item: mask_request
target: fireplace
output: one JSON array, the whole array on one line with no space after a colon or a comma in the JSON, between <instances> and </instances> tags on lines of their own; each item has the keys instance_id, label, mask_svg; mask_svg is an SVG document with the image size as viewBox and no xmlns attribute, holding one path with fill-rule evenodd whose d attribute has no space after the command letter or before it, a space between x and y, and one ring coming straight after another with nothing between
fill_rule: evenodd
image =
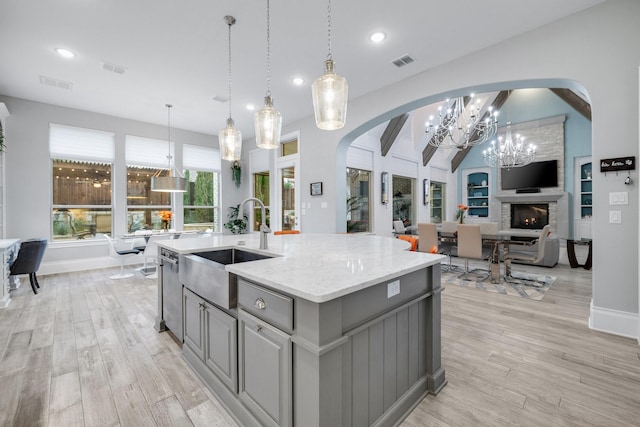
<instances>
[{"instance_id":1,"label":"fireplace","mask_svg":"<svg viewBox=\"0 0 640 427\"><path fill-rule=\"evenodd\" d=\"M523 204L511 203L511 223L510 225L512 229L541 229L549 223L549 204L543 204L539 203L531 204L532 203Z\"/></svg>"}]
</instances>

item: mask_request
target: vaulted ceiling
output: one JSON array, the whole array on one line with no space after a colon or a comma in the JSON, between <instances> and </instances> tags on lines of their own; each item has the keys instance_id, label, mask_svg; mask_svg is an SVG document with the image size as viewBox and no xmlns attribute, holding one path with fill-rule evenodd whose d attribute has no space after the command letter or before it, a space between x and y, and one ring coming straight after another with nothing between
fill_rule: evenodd
<instances>
[{"instance_id":1,"label":"vaulted ceiling","mask_svg":"<svg viewBox=\"0 0 640 427\"><path fill-rule=\"evenodd\" d=\"M238 21L232 28L232 115L245 138L253 135L253 113L245 108L250 103L261 108L266 90L266 1L246 0L193 0L186 2L167 0L49 0L40 2L0 0L0 94L158 124L166 124L165 103L173 103L172 123L175 127L212 134L225 126L229 104L213 100L227 97L227 26L222 17L232 14ZM414 0L333 0L331 21L332 49L337 72L349 79L351 100L413 75L602 2L598 0L473 0L431 2ZM275 107L280 110L286 124L313 115L309 84L322 73L327 51L327 4L323 1L297 1L271 0L271 86ZM368 36L375 31L384 31L388 38L380 44L371 43ZM59 47L70 49L77 55L72 59L60 58L53 49ZM414 61L399 68L392 61L408 55ZM297 75L306 81L301 87L290 82Z\"/></svg>"}]
</instances>

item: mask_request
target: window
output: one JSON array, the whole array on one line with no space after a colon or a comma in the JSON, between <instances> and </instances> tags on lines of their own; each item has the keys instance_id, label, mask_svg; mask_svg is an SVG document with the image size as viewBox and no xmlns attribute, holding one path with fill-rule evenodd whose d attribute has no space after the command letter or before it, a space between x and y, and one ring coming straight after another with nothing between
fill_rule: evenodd
<instances>
[{"instance_id":1,"label":"window","mask_svg":"<svg viewBox=\"0 0 640 427\"><path fill-rule=\"evenodd\" d=\"M286 141L281 143L281 156L283 157L296 154L298 153L298 141L299 140L295 139L294 140Z\"/></svg>"},{"instance_id":2,"label":"window","mask_svg":"<svg viewBox=\"0 0 640 427\"><path fill-rule=\"evenodd\" d=\"M220 193L219 177L221 164L219 151L211 148L189 145L183 145L183 153L184 175L187 181L187 192L183 194L184 216L184 230L209 230L220 231L221 226L219 205Z\"/></svg>"},{"instance_id":3,"label":"window","mask_svg":"<svg viewBox=\"0 0 640 427\"><path fill-rule=\"evenodd\" d=\"M347 182L347 232L350 233L371 231L370 217L371 207L371 200L369 196L371 185L371 171L354 168L347 168L346 178Z\"/></svg>"},{"instance_id":4,"label":"window","mask_svg":"<svg viewBox=\"0 0 640 427\"><path fill-rule=\"evenodd\" d=\"M53 124L50 124L50 154L52 162L52 241L59 241L96 238L96 233L112 233L112 166L115 153L113 133Z\"/></svg>"},{"instance_id":5,"label":"window","mask_svg":"<svg viewBox=\"0 0 640 427\"><path fill-rule=\"evenodd\" d=\"M402 220L405 226L415 225L415 206L414 202L415 184L415 179L393 175L392 180L393 208L393 220Z\"/></svg>"},{"instance_id":6,"label":"window","mask_svg":"<svg viewBox=\"0 0 640 427\"><path fill-rule=\"evenodd\" d=\"M270 213L269 209L270 203L270 182L269 184L270 175L268 171L253 173L253 191L254 197L262 201L266 209L266 225L270 227ZM254 214L253 231L259 231L259 228L262 223L262 211L260 206L254 204Z\"/></svg>"},{"instance_id":7,"label":"window","mask_svg":"<svg viewBox=\"0 0 640 427\"><path fill-rule=\"evenodd\" d=\"M167 155L173 156L174 150L174 144L166 141L126 135L125 156L127 167L127 229L129 233L137 230L170 228L170 221L163 221L160 212L172 212L171 201L171 193L151 192L151 179L158 170L166 170L168 165Z\"/></svg>"}]
</instances>

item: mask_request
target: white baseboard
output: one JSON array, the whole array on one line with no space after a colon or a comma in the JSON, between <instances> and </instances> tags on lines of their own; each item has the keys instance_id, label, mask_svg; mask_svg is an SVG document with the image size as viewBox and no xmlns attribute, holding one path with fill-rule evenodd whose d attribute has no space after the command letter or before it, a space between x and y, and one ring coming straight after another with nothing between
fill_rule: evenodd
<instances>
[{"instance_id":1,"label":"white baseboard","mask_svg":"<svg viewBox=\"0 0 640 427\"><path fill-rule=\"evenodd\" d=\"M640 344L640 338L639 317L637 313L626 312L604 308L594 306L591 300L590 310L589 325L591 329L631 338L638 339Z\"/></svg>"},{"instance_id":2,"label":"white baseboard","mask_svg":"<svg viewBox=\"0 0 640 427\"><path fill-rule=\"evenodd\" d=\"M115 267L119 267L120 265L119 261L109 256L107 257L99 257L78 259L59 261L42 262L38 271L38 276L44 275L64 273L95 269ZM132 257L130 261L124 265L137 265L142 263L138 257Z\"/></svg>"}]
</instances>

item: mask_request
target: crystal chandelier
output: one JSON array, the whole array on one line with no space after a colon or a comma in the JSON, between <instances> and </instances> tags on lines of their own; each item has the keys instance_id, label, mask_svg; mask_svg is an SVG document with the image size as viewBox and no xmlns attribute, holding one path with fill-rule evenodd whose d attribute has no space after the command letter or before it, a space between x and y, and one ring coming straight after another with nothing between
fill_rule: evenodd
<instances>
[{"instance_id":1,"label":"crystal chandelier","mask_svg":"<svg viewBox=\"0 0 640 427\"><path fill-rule=\"evenodd\" d=\"M496 133L498 111L490 107L481 119L481 104L480 100L473 101L475 97L472 93L469 97L460 97L453 99L448 99L438 107L437 123L433 115L427 121L425 130L429 144L436 147L463 149L486 142Z\"/></svg>"},{"instance_id":2,"label":"crystal chandelier","mask_svg":"<svg viewBox=\"0 0 640 427\"><path fill-rule=\"evenodd\" d=\"M229 117L227 120L227 126L219 132L218 138L223 160L234 161L240 161L242 142L241 132L234 127L234 122L231 116L231 32L231 26L236 23L236 19L232 16L227 16L223 17L228 26L228 91Z\"/></svg>"},{"instance_id":3,"label":"crystal chandelier","mask_svg":"<svg viewBox=\"0 0 640 427\"><path fill-rule=\"evenodd\" d=\"M324 130L335 130L344 127L346 120L348 93L348 84L345 78L340 76L335 73L331 50L331 0L328 0L327 12L328 30L328 54L325 63L325 73L313 82L312 89L312 93L315 117L317 127Z\"/></svg>"},{"instance_id":4,"label":"crystal chandelier","mask_svg":"<svg viewBox=\"0 0 640 427\"><path fill-rule=\"evenodd\" d=\"M273 106L273 102L271 97L270 84L270 2L267 0L267 31L266 35L267 41L267 90L265 98L265 104L264 108L256 112L254 116L254 121L256 136L256 143L259 148L268 149L273 149L278 148L280 140L282 120L281 114Z\"/></svg>"},{"instance_id":5,"label":"crystal chandelier","mask_svg":"<svg viewBox=\"0 0 640 427\"><path fill-rule=\"evenodd\" d=\"M507 122L506 135L504 139L500 135L497 146L495 139L487 149L483 151L484 160L486 164L494 167L505 168L521 167L530 163L534 160L536 151L535 145L531 144L525 147L524 138L519 134L515 134L515 141L512 137L511 126L511 122Z\"/></svg>"},{"instance_id":6,"label":"crystal chandelier","mask_svg":"<svg viewBox=\"0 0 640 427\"><path fill-rule=\"evenodd\" d=\"M168 115L168 142L169 150L167 158L168 160L168 171L166 176L161 176L162 169L158 170L151 179L151 190L157 192L186 192L186 180L172 162L171 147L171 132L170 111L173 106L170 104L166 104ZM94 187L96 186L94 182Z\"/></svg>"}]
</instances>

